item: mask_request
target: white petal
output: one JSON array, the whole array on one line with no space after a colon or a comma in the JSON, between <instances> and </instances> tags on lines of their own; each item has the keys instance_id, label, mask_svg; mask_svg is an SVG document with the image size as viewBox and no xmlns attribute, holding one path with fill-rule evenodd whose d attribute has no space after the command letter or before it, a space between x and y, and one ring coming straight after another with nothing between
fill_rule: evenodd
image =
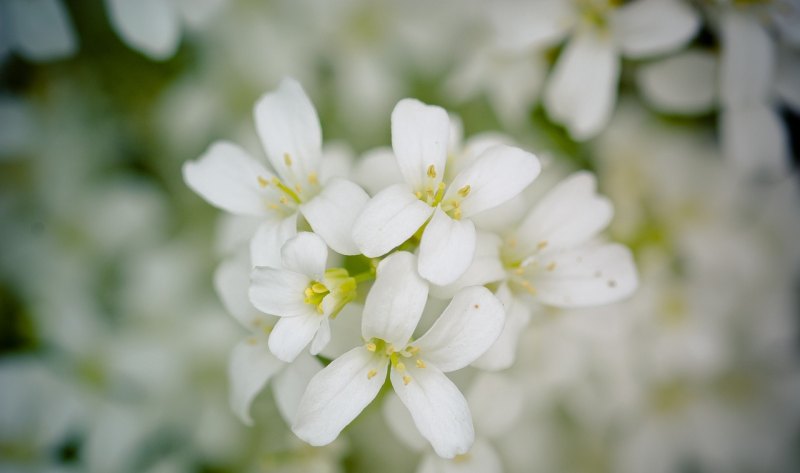
<instances>
[{"instance_id":1,"label":"white petal","mask_svg":"<svg viewBox=\"0 0 800 473\"><path fill-rule=\"evenodd\" d=\"M501 244L501 240L497 235L486 232L477 232L475 256L472 263L464 273L454 282L445 286L432 286L430 292L435 297L443 299L450 299L461 289L470 286L482 286L494 282L502 280L506 277L506 271L500 259L499 251Z\"/></svg>"},{"instance_id":2,"label":"white petal","mask_svg":"<svg viewBox=\"0 0 800 473\"><path fill-rule=\"evenodd\" d=\"M285 243L281 249L281 256L282 268L308 276L311 280L322 281L326 267L328 255L328 249L323 240L316 234L309 232L300 232Z\"/></svg>"},{"instance_id":3,"label":"white petal","mask_svg":"<svg viewBox=\"0 0 800 473\"><path fill-rule=\"evenodd\" d=\"M783 47L780 52L774 87L780 99L790 106L796 113L800 113L800 52Z\"/></svg>"},{"instance_id":4,"label":"white petal","mask_svg":"<svg viewBox=\"0 0 800 473\"><path fill-rule=\"evenodd\" d=\"M259 313L250 302L248 295L251 269L247 255L237 255L237 257L230 257L220 263L214 274L214 287L226 310L240 323L248 329L253 330L265 322L266 317Z\"/></svg>"},{"instance_id":5,"label":"white petal","mask_svg":"<svg viewBox=\"0 0 800 473\"><path fill-rule=\"evenodd\" d=\"M291 183L290 188L297 184L307 186L309 176L313 173L319 173L321 152L321 129L316 111L300 84L295 80L286 78L282 80L277 90L264 95L256 104L254 112L257 131L268 158L283 180Z\"/></svg>"},{"instance_id":6,"label":"white petal","mask_svg":"<svg viewBox=\"0 0 800 473\"><path fill-rule=\"evenodd\" d=\"M560 56L546 88L544 102L549 114L557 121L563 123L575 139L584 140L594 136L604 128L611 114L616 100L619 71L619 59L614 46L608 38L595 35L590 32L583 32L576 35L568 44ZM591 77L592 81L587 81L586 77Z\"/></svg>"},{"instance_id":7,"label":"white petal","mask_svg":"<svg viewBox=\"0 0 800 473\"><path fill-rule=\"evenodd\" d=\"M392 368L390 377L393 386L398 396L409 411L419 432L429 441L438 455L445 458L452 458L469 450L474 440L474 431L468 405L458 388L436 366L428 365L425 369L412 366L402 373ZM408 383L403 380L404 376L409 376Z\"/></svg>"},{"instance_id":8,"label":"white petal","mask_svg":"<svg viewBox=\"0 0 800 473\"><path fill-rule=\"evenodd\" d=\"M295 420L300 400L309 382L323 367L322 363L313 356L306 353L301 353L294 362L286 366L284 370L277 374L272 384L272 388L277 406L282 417L290 426Z\"/></svg>"},{"instance_id":9,"label":"white petal","mask_svg":"<svg viewBox=\"0 0 800 473\"><path fill-rule=\"evenodd\" d=\"M450 185L444 197L445 201L456 196L460 189L468 185L470 190L460 203L463 217L467 218L477 213L497 206L511 199L527 187L539 175L541 168L539 161L533 154L512 146L498 145L489 148L472 164L458 174Z\"/></svg>"},{"instance_id":10,"label":"white petal","mask_svg":"<svg viewBox=\"0 0 800 473\"><path fill-rule=\"evenodd\" d=\"M445 372L457 370L471 363L489 349L499 336L503 328L505 317L505 311L501 302L488 289L478 286L463 289L457 293L444 311L429 330L413 344L420 349L420 357Z\"/></svg>"},{"instance_id":11,"label":"white petal","mask_svg":"<svg viewBox=\"0 0 800 473\"><path fill-rule=\"evenodd\" d=\"M249 156L238 146L228 142L215 142L198 160L186 162L183 166L183 179L189 187L214 206L235 214L262 216L275 214L267 205L267 200L271 194L271 190L262 188L259 184L259 176L269 181L273 176L265 167Z\"/></svg>"},{"instance_id":12,"label":"white petal","mask_svg":"<svg viewBox=\"0 0 800 473\"><path fill-rule=\"evenodd\" d=\"M198 29L206 25L221 12L220 11L228 2L228 0L173 0L176 7L179 12L181 17L190 28Z\"/></svg>"},{"instance_id":13,"label":"white petal","mask_svg":"<svg viewBox=\"0 0 800 473\"><path fill-rule=\"evenodd\" d=\"M531 310L528 304L514 298L506 284L500 286L496 294L503 304L506 312L506 319L502 332L496 341L486 352L473 362L472 366L485 370L496 371L510 368L515 361L518 344L523 331L530 321L531 317Z\"/></svg>"},{"instance_id":14,"label":"white petal","mask_svg":"<svg viewBox=\"0 0 800 473\"><path fill-rule=\"evenodd\" d=\"M297 234L297 213L290 214L290 216L278 221L273 220L269 220L259 225L250 242L251 266L264 266L278 268L282 266L281 257L281 250L285 242Z\"/></svg>"},{"instance_id":15,"label":"white petal","mask_svg":"<svg viewBox=\"0 0 800 473\"><path fill-rule=\"evenodd\" d=\"M316 334L312 342L310 349L310 353L313 355L317 355L327 346L331 339L331 331L329 317L321 317L321 321Z\"/></svg>"},{"instance_id":16,"label":"white petal","mask_svg":"<svg viewBox=\"0 0 800 473\"><path fill-rule=\"evenodd\" d=\"M375 195L384 189L392 185L404 182L393 151L388 147L381 147L366 152L358 161L353 171L352 177L354 181L364 188L371 195Z\"/></svg>"},{"instance_id":17,"label":"white petal","mask_svg":"<svg viewBox=\"0 0 800 473\"><path fill-rule=\"evenodd\" d=\"M418 452L425 450L428 445L428 441L420 434L408 410L396 395L390 393L384 400L382 406L384 417L391 431L407 446L411 449Z\"/></svg>"},{"instance_id":18,"label":"white petal","mask_svg":"<svg viewBox=\"0 0 800 473\"><path fill-rule=\"evenodd\" d=\"M446 285L453 283L463 274L473 261L476 245L476 234L474 224L469 220L456 220L450 217L437 207L432 218L425 229L420 242L419 253L419 274L433 284Z\"/></svg>"},{"instance_id":19,"label":"white petal","mask_svg":"<svg viewBox=\"0 0 800 473\"><path fill-rule=\"evenodd\" d=\"M428 285L416 272L417 260L413 254L401 251L387 257L379 264L376 280L366 298L362 320L362 335L367 340L376 337L394 345L398 349L402 349L411 337L422 314L428 296Z\"/></svg>"},{"instance_id":20,"label":"white petal","mask_svg":"<svg viewBox=\"0 0 800 473\"><path fill-rule=\"evenodd\" d=\"M686 4L681 0L640 0L625 5L613 14L613 26L614 32L624 54L632 58L638 58L660 54L675 50L687 43L697 32L700 25L700 17L694 8Z\"/></svg>"},{"instance_id":21,"label":"white petal","mask_svg":"<svg viewBox=\"0 0 800 473\"><path fill-rule=\"evenodd\" d=\"M250 405L269 380L286 365L271 354L267 346L266 340L254 337L250 337L236 345L231 354L229 365L230 404L233 411L246 425L252 425L253 421L250 415Z\"/></svg>"},{"instance_id":22,"label":"white petal","mask_svg":"<svg viewBox=\"0 0 800 473\"><path fill-rule=\"evenodd\" d=\"M291 271L265 267L255 267L251 274L251 284L249 292L250 301L257 309L265 313L285 317L293 317L314 314L317 310L309 304L304 302L305 298L304 292L311 280L307 275Z\"/></svg>"},{"instance_id":23,"label":"white petal","mask_svg":"<svg viewBox=\"0 0 800 473\"><path fill-rule=\"evenodd\" d=\"M286 362L292 362L303 350L311 342L318 330L322 321L325 317L321 314L313 313L308 313L310 314L291 317L283 317L277 322L269 336L269 347L271 352L279 359Z\"/></svg>"},{"instance_id":24,"label":"white petal","mask_svg":"<svg viewBox=\"0 0 800 473\"><path fill-rule=\"evenodd\" d=\"M392 146L396 156L398 165L405 180L414 190L421 190L425 183L431 182L434 190L444 175L449 136L450 124L447 112L440 107L427 105L415 99L403 99L395 106L391 117L392 139ZM434 167L437 176L432 179L427 174L430 166Z\"/></svg>"},{"instance_id":25,"label":"white petal","mask_svg":"<svg viewBox=\"0 0 800 473\"><path fill-rule=\"evenodd\" d=\"M500 436L509 431L518 423L525 405L525 393L523 389L512 377L495 373L480 373L473 381L467 393L467 398L477 431L483 436L492 438Z\"/></svg>"},{"instance_id":26,"label":"white petal","mask_svg":"<svg viewBox=\"0 0 800 473\"><path fill-rule=\"evenodd\" d=\"M750 175L762 174L769 178L781 177L787 174L789 169L789 143L785 128L778 113L769 106L762 104L754 104L750 106L732 107L726 109L720 114L723 151L727 159L731 160L734 165L743 172Z\"/></svg>"},{"instance_id":27,"label":"white petal","mask_svg":"<svg viewBox=\"0 0 800 473\"><path fill-rule=\"evenodd\" d=\"M363 210L353 225L353 239L363 254L371 258L381 256L385 254L411 237L425 222L433 211L433 208L416 198L405 184L396 184L382 191L375 196L365 205Z\"/></svg>"},{"instance_id":28,"label":"white petal","mask_svg":"<svg viewBox=\"0 0 800 473\"><path fill-rule=\"evenodd\" d=\"M57 0L7 0L5 5L8 16L7 21L0 22L3 28L13 29L13 37L14 45L19 54L32 61L46 61L72 56L77 50L77 39L68 15L61 1Z\"/></svg>"},{"instance_id":29,"label":"white petal","mask_svg":"<svg viewBox=\"0 0 800 473\"><path fill-rule=\"evenodd\" d=\"M721 98L724 105L749 105L762 103L770 98L775 64L775 53L771 39L768 33L758 22L757 18L731 11L725 14L722 23L722 39L723 45L721 61Z\"/></svg>"},{"instance_id":30,"label":"white petal","mask_svg":"<svg viewBox=\"0 0 800 473\"><path fill-rule=\"evenodd\" d=\"M354 255L361 253L352 238L352 229L354 223L369 199L367 193L356 184L348 180L340 178L334 178L326 184L321 193L309 201L300 206L300 210L314 231L321 236L334 251L344 255Z\"/></svg>"},{"instance_id":31,"label":"white petal","mask_svg":"<svg viewBox=\"0 0 800 473\"><path fill-rule=\"evenodd\" d=\"M707 112L714 107L717 97L717 60L715 56L708 52L697 50L692 50L643 66L637 76L637 82L640 89L650 104L660 111L669 113L692 114Z\"/></svg>"},{"instance_id":32,"label":"white petal","mask_svg":"<svg viewBox=\"0 0 800 473\"><path fill-rule=\"evenodd\" d=\"M106 5L111 22L118 35L131 47L155 60L163 60L172 56L177 49L180 37L180 27L176 12L172 3L165 0L106 0Z\"/></svg>"},{"instance_id":33,"label":"white petal","mask_svg":"<svg viewBox=\"0 0 800 473\"><path fill-rule=\"evenodd\" d=\"M313 377L307 387L300 402L292 429L299 438L314 446L326 445L335 440L339 434L377 395L385 380L388 363L385 358L372 354L363 347L357 347L338 358Z\"/></svg>"},{"instance_id":34,"label":"white petal","mask_svg":"<svg viewBox=\"0 0 800 473\"><path fill-rule=\"evenodd\" d=\"M543 254L539 263L542 268L552 267L552 270L542 270L536 274L533 284L537 291L538 299L545 304L565 308L574 308L600 305L618 301L630 295L638 285L637 274L632 255L625 246L614 244L589 246L567 251Z\"/></svg>"},{"instance_id":35,"label":"white petal","mask_svg":"<svg viewBox=\"0 0 800 473\"><path fill-rule=\"evenodd\" d=\"M496 42L500 48L513 51L519 51L551 45L561 40L574 25L578 15L577 9L572 3L561 0L543 0L545 1L525 2L514 1L506 2L494 2L489 10L489 16L497 37Z\"/></svg>"},{"instance_id":36,"label":"white petal","mask_svg":"<svg viewBox=\"0 0 800 473\"><path fill-rule=\"evenodd\" d=\"M586 242L593 238L609 224L613 215L613 206L608 199L597 194L597 183L594 175L586 171L574 173L546 194L525 218L517 231L518 244L523 252L534 252L539 245L546 244L546 249L555 249L570 248Z\"/></svg>"}]
</instances>

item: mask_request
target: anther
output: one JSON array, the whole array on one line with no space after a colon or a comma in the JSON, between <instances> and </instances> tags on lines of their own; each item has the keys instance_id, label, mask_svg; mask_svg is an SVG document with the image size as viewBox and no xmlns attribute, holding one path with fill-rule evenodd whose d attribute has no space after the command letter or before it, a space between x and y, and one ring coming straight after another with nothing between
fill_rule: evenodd
<instances>
[{"instance_id":1,"label":"anther","mask_svg":"<svg viewBox=\"0 0 800 473\"><path fill-rule=\"evenodd\" d=\"M416 365L417 367L423 369L421 368L426 368L426 365L422 359L417 359L416 361Z\"/></svg>"},{"instance_id":2,"label":"anther","mask_svg":"<svg viewBox=\"0 0 800 473\"><path fill-rule=\"evenodd\" d=\"M281 204L285 205L288 204L288 199L284 196L280 196L279 200Z\"/></svg>"},{"instance_id":3,"label":"anther","mask_svg":"<svg viewBox=\"0 0 800 473\"><path fill-rule=\"evenodd\" d=\"M288 153L284 153L283 158L286 165L286 166L290 166L292 165L292 161L291 157Z\"/></svg>"},{"instance_id":4,"label":"anther","mask_svg":"<svg viewBox=\"0 0 800 473\"><path fill-rule=\"evenodd\" d=\"M541 250L547 247L549 243L545 240L541 241L537 244L537 250Z\"/></svg>"},{"instance_id":5,"label":"anther","mask_svg":"<svg viewBox=\"0 0 800 473\"><path fill-rule=\"evenodd\" d=\"M395 369L399 372L401 372L405 371L406 368L404 364L405 363L399 362L395 365Z\"/></svg>"},{"instance_id":6,"label":"anther","mask_svg":"<svg viewBox=\"0 0 800 473\"><path fill-rule=\"evenodd\" d=\"M262 176L258 176L257 179L258 183L260 187L265 188L268 186L269 182Z\"/></svg>"},{"instance_id":7,"label":"anther","mask_svg":"<svg viewBox=\"0 0 800 473\"><path fill-rule=\"evenodd\" d=\"M318 184L318 177L316 173L314 172L310 172L308 175L307 179L309 183L309 184L314 185Z\"/></svg>"},{"instance_id":8,"label":"anther","mask_svg":"<svg viewBox=\"0 0 800 473\"><path fill-rule=\"evenodd\" d=\"M436 178L437 174L435 168L433 164L431 164L427 169L427 175L431 178L433 179Z\"/></svg>"},{"instance_id":9,"label":"anther","mask_svg":"<svg viewBox=\"0 0 800 473\"><path fill-rule=\"evenodd\" d=\"M377 348L375 343L374 343L371 342L366 345L366 349L371 352L375 352Z\"/></svg>"},{"instance_id":10,"label":"anther","mask_svg":"<svg viewBox=\"0 0 800 473\"><path fill-rule=\"evenodd\" d=\"M368 373L367 375L368 379L371 379L377 375L377 371L375 369L371 369Z\"/></svg>"},{"instance_id":11,"label":"anther","mask_svg":"<svg viewBox=\"0 0 800 473\"><path fill-rule=\"evenodd\" d=\"M464 186L458 190L458 194L462 196L463 197L467 197L467 195L469 195L471 188L471 187L469 184Z\"/></svg>"},{"instance_id":12,"label":"anther","mask_svg":"<svg viewBox=\"0 0 800 473\"><path fill-rule=\"evenodd\" d=\"M408 385L411 381L412 379L410 376L406 375L404 375L402 379L404 384L404 385Z\"/></svg>"},{"instance_id":13,"label":"anther","mask_svg":"<svg viewBox=\"0 0 800 473\"><path fill-rule=\"evenodd\" d=\"M312 284L310 288L314 293L320 294L324 293L329 292L327 287L324 284L317 282L313 284Z\"/></svg>"},{"instance_id":14,"label":"anther","mask_svg":"<svg viewBox=\"0 0 800 473\"><path fill-rule=\"evenodd\" d=\"M548 271L553 271L556 267L556 262L551 262L544 268Z\"/></svg>"}]
</instances>

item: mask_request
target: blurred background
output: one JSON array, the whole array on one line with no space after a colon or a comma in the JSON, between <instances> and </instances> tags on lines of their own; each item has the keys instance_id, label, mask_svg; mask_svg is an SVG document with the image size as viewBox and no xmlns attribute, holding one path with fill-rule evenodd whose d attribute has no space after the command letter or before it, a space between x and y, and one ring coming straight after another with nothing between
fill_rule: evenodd
<instances>
[{"instance_id":1,"label":"blurred background","mask_svg":"<svg viewBox=\"0 0 800 473\"><path fill-rule=\"evenodd\" d=\"M252 119L252 104L286 75L299 80L317 108L327 148L355 160L375 147L390 145L389 115L397 101L408 96L442 106L461 118L465 136L498 130L541 157L557 178L579 169L592 170L617 210L607 237L632 247L639 267L641 286L631 300L592 310L537 310L524 334L515 365L500 374L522 389L525 404L516 422L489 439L507 472L791 472L800 470L800 356L797 330L800 247L800 196L797 185L800 46L797 2L635 1L562 0L578 10L575 36L593 24L601 40L617 41L612 69L590 54L566 96L608 110L587 132L559 102L556 82L564 74L570 33L526 40L522 36L560 23L538 25L536 11L555 2L306 0L0 0L0 457L1 472L415 472L421 455L394 437L379 406L371 406L333 445L313 449L295 438L278 414L269 389L254 404L255 427L244 427L229 410L226 365L230 350L245 333L223 308L212 285L213 269L232 249L224 217L185 186L179 169L218 139L230 139L262 157ZM621 30L631 16L642 29L653 19L631 8L644 3L679 4L680 19L666 27L670 46L644 51ZM606 92L589 93L594 84L606 81ZM463 471L455 464L428 471ZM757 58L738 68L738 58Z\"/></svg>"}]
</instances>

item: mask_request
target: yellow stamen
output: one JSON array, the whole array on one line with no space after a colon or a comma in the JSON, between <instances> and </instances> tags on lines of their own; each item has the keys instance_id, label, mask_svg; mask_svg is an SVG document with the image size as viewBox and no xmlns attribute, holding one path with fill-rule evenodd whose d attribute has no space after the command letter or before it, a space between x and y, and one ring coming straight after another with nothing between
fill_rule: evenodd
<instances>
[{"instance_id":1,"label":"yellow stamen","mask_svg":"<svg viewBox=\"0 0 800 473\"><path fill-rule=\"evenodd\" d=\"M470 185L466 185L464 186L458 190L458 194L462 196L462 197L466 197L470 193L471 187Z\"/></svg>"},{"instance_id":2,"label":"yellow stamen","mask_svg":"<svg viewBox=\"0 0 800 473\"><path fill-rule=\"evenodd\" d=\"M404 375L402 379L404 384L404 385L408 385L411 381L412 379L410 376L406 375Z\"/></svg>"},{"instance_id":3,"label":"yellow stamen","mask_svg":"<svg viewBox=\"0 0 800 473\"><path fill-rule=\"evenodd\" d=\"M288 153L284 153L283 157L285 162L286 166L290 166L292 165L292 161L291 157Z\"/></svg>"},{"instance_id":4,"label":"yellow stamen","mask_svg":"<svg viewBox=\"0 0 800 473\"><path fill-rule=\"evenodd\" d=\"M314 185L318 184L318 177L316 173L314 172L310 172L307 179L308 179L309 184Z\"/></svg>"},{"instance_id":5,"label":"yellow stamen","mask_svg":"<svg viewBox=\"0 0 800 473\"><path fill-rule=\"evenodd\" d=\"M433 164L431 164L427 169L427 175L431 178L433 179L436 178L437 174L435 168Z\"/></svg>"},{"instance_id":6,"label":"yellow stamen","mask_svg":"<svg viewBox=\"0 0 800 473\"><path fill-rule=\"evenodd\" d=\"M313 284L312 284L310 288L314 293L320 294L325 293L330 291L328 289L324 284L317 282Z\"/></svg>"},{"instance_id":7,"label":"yellow stamen","mask_svg":"<svg viewBox=\"0 0 800 473\"><path fill-rule=\"evenodd\" d=\"M375 352L377 348L376 344L371 342L366 345L366 349L371 352Z\"/></svg>"},{"instance_id":8,"label":"yellow stamen","mask_svg":"<svg viewBox=\"0 0 800 473\"><path fill-rule=\"evenodd\" d=\"M258 183L260 187L265 188L268 186L269 182L262 176L258 176L257 179Z\"/></svg>"},{"instance_id":9,"label":"yellow stamen","mask_svg":"<svg viewBox=\"0 0 800 473\"><path fill-rule=\"evenodd\" d=\"M377 371L375 369L371 369L368 373L367 375L368 379L371 379L377 375Z\"/></svg>"},{"instance_id":10,"label":"yellow stamen","mask_svg":"<svg viewBox=\"0 0 800 473\"><path fill-rule=\"evenodd\" d=\"M426 365L422 359L417 359L416 361L416 365L417 367L423 369L421 368L426 368Z\"/></svg>"},{"instance_id":11,"label":"yellow stamen","mask_svg":"<svg viewBox=\"0 0 800 473\"><path fill-rule=\"evenodd\" d=\"M288 204L288 198L287 200L286 196L281 196L280 195L279 202L284 205Z\"/></svg>"},{"instance_id":12,"label":"yellow stamen","mask_svg":"<svg viewBox=\"0 0 800 473\"><path fill-rule=\"evenodd\" d=\"M395 369L399 372L401 372L405 371L406 368L404 364L405 363L399 362L395 365Z\"/></svg>"}]
</instances>

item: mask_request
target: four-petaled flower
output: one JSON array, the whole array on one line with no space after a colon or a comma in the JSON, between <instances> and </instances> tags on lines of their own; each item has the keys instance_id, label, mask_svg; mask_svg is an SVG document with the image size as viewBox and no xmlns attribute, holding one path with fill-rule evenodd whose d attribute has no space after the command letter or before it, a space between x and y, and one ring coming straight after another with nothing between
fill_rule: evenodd
<instances>
[{"instance_id":1,"label":"four-petaled flower","mask_svg":"<svg viewBox=\"0 0 800 473\"><path fill-rule=\"evenodd\" d=\"M326 181L322 173L323 169L320 125L315 109L299 84L292 79L284 79L277 90L263 96L256 105L254 112L257 130L269 161L277 176L235 144L225 141L214 143L204 155L194 162L187 162L183 168L184 179L189 186L210 203L233 214L259 217L265 220L253 238L251 248L254 265L268 263L262 256L266 248L296 231L298 211L315 231L334 251L351 256L360 252L351 239L351 225L368 199L366 192L351 181L336 177Z\"/></svg>"},{"instance_id":2,"label":"four-petaled flower","mask_svg":"<svg viewBox=\"0 0 800 473\"><path fill-rule=\"evenodd\" d=\"M250 300L255 307L263 312L281 317L269 335L269 348L275 356L286 362L291 362L311 342L311 355L317 355L328 343L331 337L329 319L337 314L352 297L357 283L345 270L337 268L326 270L328 248L319 236L308 232L301 232L287 241L281 249L282 268L256 267L252 272L250 291Z\"/></svg>"},{"instance_id":3,"label":"four-petaled flower","mask_svg":"<svg viewBox=\"0 0 800 473\"><path fill-rule=\"evenodd\" d=\"M292 429L298 437L315 446L329 444L374 399L385 382L387 370L394 390L408 409L419 431L431 444L438 455L447 458L466 453L474 441L474 431L468 404L459 390L444 374L465 367L487 350L499 336L504 322L504 311L501 303L488 289L478 286L466 288L457 293L444 311L429 330L417 340L411 339L427 300L428 285L416 272L417 261L414 255L400 251L385 258L380 264L376 281L367 298L362 319L362 335L366 343L342 355L312 378L301 400Z\"/></svg>"},{"instance_id":4,"label":"four-petaled flower","mask_svg":"<svg viewBox=\"0 0 800 473\"><path fill-rule=\"evenodd\" d=\"M480 157L456 175L449 183L444 180L450 129L450 121L446 111L439 107L426 105L412 98L399 101L392 114L392 144L400 170L405 182L393 185L378 193L364 207L353 228L353 238L363 254L369 257L381 256L419 233L419 274L432 283L440 285L450 284L463 274L472 261L475 252L476 232L470 217L480 212L497 206L517 195L537 177L540 171L540 164L535 156L518 148L502 145L493 146L483 152Z\"/></svg>"}]
</instances>

